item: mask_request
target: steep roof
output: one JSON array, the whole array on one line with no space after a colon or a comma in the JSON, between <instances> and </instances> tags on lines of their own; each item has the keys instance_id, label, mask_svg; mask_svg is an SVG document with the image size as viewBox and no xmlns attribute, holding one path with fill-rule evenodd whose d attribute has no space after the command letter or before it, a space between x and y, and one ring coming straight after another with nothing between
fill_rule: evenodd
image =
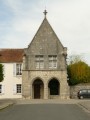
<instances>
[{"instance_id":1,"label":"steep roof","mask_svg":"<svg viewBox=\"0 0 90 120\"><path fill-rule=\"evenodd\" d=\"M51 39L49 38L56 39L57 39L62 47L63 47L62 43L61 42L57 36L53 29L49 23L46 17L45 17L37 32L34 37L32 41L29 45L30 46L32 44L33 40L38 39L40 40L38 41L42 41L42 36L44 41L46 38L48 40L51 42L53 41L50 41Z\"/></svg>"},{"instance_id":2,"label":"steep roof","mask_svg":"<svg viewBox=\"0 0 90 120\"><path fill-rule=\"evenodd\" d=\"M59 39L51 26L48 21L46 17L45 17L39 28L31 42L28 47L26 51L26 54L33 55L41 55L39 54L43 55L47 55L45 54L51 55L60 54L64 51L64 47Z\"/></svg>"},{"instance_id":3,"label":"steep roof","mask_svg":"<svg viewBox=\"0 0 90 120\"><path fill-rule=\"evenodd\" d=\"M5 63L18 62L22 62L23 59L24 49L0 49L0 61L1 63Z\"/></svg>"}]
</instances>

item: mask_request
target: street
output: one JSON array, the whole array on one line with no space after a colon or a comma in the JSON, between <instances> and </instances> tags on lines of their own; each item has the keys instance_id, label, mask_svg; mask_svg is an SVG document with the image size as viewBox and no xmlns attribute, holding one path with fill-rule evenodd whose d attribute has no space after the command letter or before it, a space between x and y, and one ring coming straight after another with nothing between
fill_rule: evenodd
<instances>
[{"instance_id":1,"label":"street","mask_svg":"<svg viewBox=\"0 0 90 120\"><path fill-rule=\"evenodd\" d=\"M90 113L85 112L82 108L77 105L73 104L24 104L20 105L14 105L5 109L1 110L0 111L0 120L90 120Z\"/></svg>"}]
</instances>

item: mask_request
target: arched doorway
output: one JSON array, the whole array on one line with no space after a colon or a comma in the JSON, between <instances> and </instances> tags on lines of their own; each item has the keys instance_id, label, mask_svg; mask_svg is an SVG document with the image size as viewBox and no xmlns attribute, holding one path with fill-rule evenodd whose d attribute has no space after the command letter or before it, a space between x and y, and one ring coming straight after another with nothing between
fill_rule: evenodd
<instances>
[{"instance_id":1,"label":"arched doorway","mask_svg":"<svg viewBox=\"0 0 90 120\"><path fill-rule=\"evenodd\" d=\"M36 99L42 99L44 95L44 85L41 79L36 79L33 83L33 98Z\"/></svg>"},{"instance_id":2,"label":"arched doorway","mask_svg":"<svg viewBox=\"0 0 90 120\"><path fill-rule=\"evenodd\" d=\"M54 97L59 96L60 92L60 85L59 81L55 78L54 78L50 80L48 86L49 90L49 94L50 98L56 98Z\"/></svg>"}]
</instances>

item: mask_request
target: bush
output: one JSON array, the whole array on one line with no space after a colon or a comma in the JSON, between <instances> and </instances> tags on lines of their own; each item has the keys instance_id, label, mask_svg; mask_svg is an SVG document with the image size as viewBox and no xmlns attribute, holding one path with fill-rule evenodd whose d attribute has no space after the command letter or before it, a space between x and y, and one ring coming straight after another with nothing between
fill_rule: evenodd
<instances>
[{"instance_id":1,"label":"bush","mask_svg":"<svg viewBox=\"0 0 90 120\"><path fill-rule=\"evenodd\" d=\"M75 62L69 65L68 66L67 68L69 80L68 83L69 81L69 85L75 85L81 83L89 83L90 81L90 68L86 63L82 61L77 61L79 62Z\"/></svg>"}]
</instances>

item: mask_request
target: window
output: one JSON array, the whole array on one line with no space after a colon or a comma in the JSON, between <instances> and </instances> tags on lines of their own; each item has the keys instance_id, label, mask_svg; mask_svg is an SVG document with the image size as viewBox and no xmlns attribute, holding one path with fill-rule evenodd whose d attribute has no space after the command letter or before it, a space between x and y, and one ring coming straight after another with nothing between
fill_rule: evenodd
<instances>
[{"instance_id":1,"label":"window","mask_svg":"<svg viewBox=\"0 0 90 120\"><path fill-rule=\"evenodd\" d=\"M49 58L49 67L50 69L55 68L57 68L57 55L50 55L48 56Z\"/></svg>"},{"instance_id":2,"label":"window","mask_svg":"<svg viewBox=\"0 0 90 120\"><path fill-rule=\"evenodd\" d=\"M21 84L17 84L16 87L16 93L21 93Z\"/></svg>"},{"instance_id":3,"label":"window","mask_svg":"<svg viewBox=\"0 0 90 120\"><path fill-rule=\"evenodd\" d=\"M0 94L4 94L4 90L5 86L0 84Z\"/></svg>"},{"instance_id":4,"label":"window","mask_svg":"<svg viewBox=\"0 0 90 120\"><path fill-rule=\"evenodd\" d=\"M2 85L0 85L0 93L2 93Z\"/></svg>"},{"instance_id":5,"label":"window","mask_svg":"<svg viewBox=\"0 0 90 120\"><path fill-rule=\"evenodd\" d=\"M86 90L82 90L83 93L86 93L88 91Z\"/></svg>"},{"instance_id":6,"label":"window","mask_svg":"<svg viewBox=\"0 0 90 120\"><path fill-rule=\"evenodd\" d=\"M20 63L14 63L13 66L13 72L14 76L18 75L22 75L22 64Z\"/></svg>"},{"instance_id":7,"label":"window","mask_svg":"<svg viewBox=\"0 0 90 120\"><path fill-rule=\"evenodd\" d=\"M13 93L16 94L21 94L22 92L22 85L20 84L15 84L13 87Z\"/></svg>"},{"instance_id":8,"label":"window","mask_svg":"<svg viewBox=\"0 0 90 120\"><path fill-rule=\"evenodd\" d=\"M22 64L18 63L20 64L16 64L16 75L22 75Z\"/></svg>"},{"instance_id":9,"label":"window","mask_svg":"<svg viewBox=\"0 0 90 120\"><path fill-rule=\"evenodd\" d=\"M90 90L88 90L89 95L90 94Z\"/></svg>"},{"instance_id":10,"label":"window","mask_svg":"<svg viewBox=\"0 0 90 120\"><path fill-rule=\"evenodd\" d=\"M36 55L35 58L36 65L36 69L43 69L44 67L44 60L43 55Z\"/></svg>"}]
</instances>

